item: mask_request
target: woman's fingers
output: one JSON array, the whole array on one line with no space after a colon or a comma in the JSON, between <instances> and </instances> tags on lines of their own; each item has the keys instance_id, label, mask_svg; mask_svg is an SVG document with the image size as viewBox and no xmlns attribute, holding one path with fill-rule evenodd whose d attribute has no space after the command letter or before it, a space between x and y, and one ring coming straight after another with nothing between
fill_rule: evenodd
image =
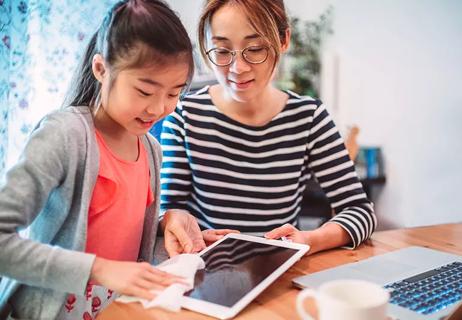
<instances>
[{"instance_id":1,"label":"woman's fingers","mask_svg":"<svg viewBox=\"0 0 462 320\"><path fill-rule=\"evenodd\" d=\"M163 219L161 225L164 230L165 240L165 247L170 257L183 253L188 253L197 252L205 248L205 243L199 227L197 223L196 218L184 210L168 210Z\"/></svg>"},{"instance_id":2,"label":"woman's fingers","mask_svg":"<svg viewBox=\"0 0 462 320\"><path fill-rule=\"evenodd\" d=\"M209 243L209 244L221 239L225 235L229 233L241 233L237 230L229 229L207 229L209 230L205 230L202 232L203 236L205 242Z\"/></svg>"},{"instance_id":3,"label":"woman's fingers","mask_svg":"<svg viewBox=\"0 0 462 320\"><path fill-rule=\"evenodd\" d=\"M283 226L276 228L272 230L264 235L266 238L273 239L277 239L283 237L289 236L291 234L295 231L297 231L297 229L293 226L289 224L284 224Z\"/></svg>"},{"instance_id":4,"label":"woman's fingers","mask_svg":"<svg viewBox=\"0 0 462 320\"><path fill-rule=\"evenodd\" d=\"M181 254L182 249L180 243L179 243L174 235L168 232L166 232L165 235L165 248L170 258L171 257Z\"/></svg>"},{"instance_id":5,"label":"woman's fingers","mask_svg":"<svg viewBox=\"0 0 462 320\"><path fill-rule=\"evenodd\" d=\"M204 241L202 234L200 238L193 239L193 249L192 253L196 253L199 252L205 248L206 246L205 239Z\"/></svg>"},{"instance_id":6,"label":"woman's fingers","mask_svg":"<svg viewBox=\"0 0 462 320\"><path fill-rule=\"evenodd\" d=\"M190 253L194 250L194 245L192 240L189 235L186 231L181 224L172 224L172 226L168 226L168 230L165 230L165 247L170 257L183 253Z\"/></svg>"},{"instance_id":7,"label":"woman's fingers","mask_svg":"<svg viewBox=\"0 0 462 320\"><path fill-rule=\"evenodd\" d=\"M214 242L222 238L224 236L222 235L216 234L212 232L206 232L208 233L203 233L203 237L205 242L207 243Z\"/></svg>"},{"instance_id":8,"label":"woman's fingers","mask_svg":"<svg viewBox=\"0 0 462 320\"><path fill-rule=\"evenodd\" d=\"M172 231L181 245L184 253L190 253L193 249L193 245L192 241L186 231L180 226L172 230Z\"/></svg>"},{"instance_id":9,"label":"woman's fingers","mask_svg":"<svg viewBox=\"0 0 462 320\"><path fill-rule=\"evenodd\" d=\"M210 230L212 231L216 234L221 235L225 235L229 233L241 233L237 230L229 229L212 229L214 230Z\"/></svg>"}]
</instances>

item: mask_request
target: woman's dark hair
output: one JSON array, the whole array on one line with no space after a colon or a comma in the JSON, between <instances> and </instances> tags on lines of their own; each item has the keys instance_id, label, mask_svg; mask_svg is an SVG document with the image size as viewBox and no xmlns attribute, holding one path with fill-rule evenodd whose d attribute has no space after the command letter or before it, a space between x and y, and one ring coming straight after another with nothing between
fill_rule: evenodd
<instances>
[{"instance_id":1,"label":"woman's dark hair","mask_svg":"<svg viewBox=\"0 0 462 320\"><path fill-rule=\"evenodd\" d=\"M89 42L78 69L77 69L64 105L87 106L93 109L99 105L101 85L93 75L92 66L92 59L95 54L101 54L112 71L111 75L115 75L121 69L141 67L157 63L161 65L166 62L173 62L181 59L189 65L188 80L186 84L190 84L194 71L194 66L191 41L183 25L177 15L171 10L167 4L159 0L130 0L117 2L107 14L102 23ZM183 91L187 90L187 86Z\"/></svg>"}]
</instances>

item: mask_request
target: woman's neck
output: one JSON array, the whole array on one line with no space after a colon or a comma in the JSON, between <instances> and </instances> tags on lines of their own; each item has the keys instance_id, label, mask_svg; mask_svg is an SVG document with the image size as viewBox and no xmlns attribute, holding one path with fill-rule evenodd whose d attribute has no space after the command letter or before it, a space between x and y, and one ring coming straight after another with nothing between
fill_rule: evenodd
<instances>
[{"instance_id":1,"label":"woman's neck","mask_svg":"<svg viewBox=\"0 0 462 320\"><path fill-rule=\"evenodd\" d=\"M270 122L285 106L288 98L287 94L271 86L267 86L264 91L250 100L243 102L235 100L219 85L215 85L210 88L210 94L215 106L227 116L243 124L251 126L262 126Z\"/></svg>"}]
</instances>

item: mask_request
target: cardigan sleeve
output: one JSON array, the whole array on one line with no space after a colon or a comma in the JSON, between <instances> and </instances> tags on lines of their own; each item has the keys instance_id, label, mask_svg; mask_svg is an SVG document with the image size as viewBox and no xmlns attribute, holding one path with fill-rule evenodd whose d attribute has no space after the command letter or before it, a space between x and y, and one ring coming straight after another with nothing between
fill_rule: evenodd
<instances>
[{"instance_id":1,"label":"cardigan sleeve","mask_svg":"<svg viewBox=\"0 0 462 320\"><path fill-rule=\"evenodd\" d=\"M49 230L58 230L68 211L70 199L63 195L64 191L60 187L68 177L67 173L71 162L70 157L72 147L70 134L66 133L68 125L59 117L51 115L44 118L30 136L17 164L8 171L0 185L0 274L4 277L14 279L22 283L33 286L67 292L83 293L88 280L94 259L94 255L87 254L50 245L53 235ZM64 216L62 220L47 216L48 212L43 210L45 206L52 206ZM64 236L75 237L70 234Z\"/></svg>"},{"instance_id":2,"label":"cardigan sleeve","mask_svg":"<svg viewBox=\"0 0 462 320\"><path fill-rule=\"evenodd\" d=\"M353 163L350 158L347 151L342 138L339 133L337 128L327 111L320 102L314 113L307 146L309 163L310 168L324 191L329 201L332 208L335 212L334 217L327 223L335 223L341 226L351 237L351 243L347 248L355 248L364 241L369 238L375 229L377 222L372 203L368 200L361 183L358 178Z\"/></svg>"}]
</instances>

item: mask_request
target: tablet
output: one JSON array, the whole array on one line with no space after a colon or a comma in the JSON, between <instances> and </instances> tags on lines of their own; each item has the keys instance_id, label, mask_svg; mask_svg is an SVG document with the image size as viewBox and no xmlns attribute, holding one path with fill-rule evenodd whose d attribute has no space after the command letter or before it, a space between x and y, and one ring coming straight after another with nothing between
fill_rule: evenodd
<instances>
[{"instance_id":1,"label":"tablet","mask_svg":"<svg viewBox=\"0 0 462 320\"><path fill-rule=\"evenodd\" d=\"M186 293L182 305L185 308L221 319L229 319L236 315L257 296L296 262L308 252L309 246L301 244L277 240L273 240L242 234L227 234L226 236L205 249L199 254L205 262L205 269L196 271L194 289Z\"/></svg>"}]
</instances>

